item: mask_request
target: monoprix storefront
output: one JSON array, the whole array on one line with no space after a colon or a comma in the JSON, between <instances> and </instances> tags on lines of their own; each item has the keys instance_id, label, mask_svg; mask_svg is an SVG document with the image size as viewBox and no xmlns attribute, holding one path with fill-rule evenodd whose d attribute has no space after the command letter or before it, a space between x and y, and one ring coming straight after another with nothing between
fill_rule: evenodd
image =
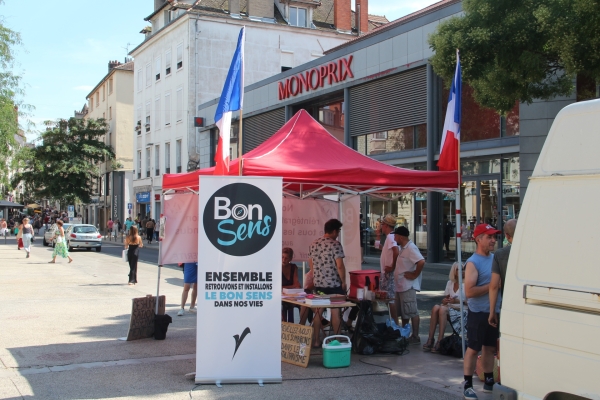
<instances>
[{"instance_id":1,"label":"monoprix storefront","mask_svg":"<svg viewBox=\"0 0 600 400\"><path fill-rule=\"evenodd\" d=\"M422 170L436 170L448 92L441 79L434 72L427 59L433 54L426 39L441 21L459 14L462 9L460 1L448 0L402 18L326 52L324 56L245 88L243 127L243 153L253 149L269 137L300 109L306 110L336 138L357 151L380 161L404 168ZM471 88L464 84L462 101L461 154L462 166L461 201L463 205L460 225L464 238L462 251L469 253L474 249L471 233L475 224L482 222L494 224L500 229L507 219L518 217L523 194L551 123L558 110L574 101L570 98L530 105L517 104L507 116L501 116L493 111L479 107L474 100ZM366 241L374 240L372 233L378 226L378 219L389 213L397 215L399 224L407 226L411 232L411 237L431 262L441 261L447 256L454 259L455 245L453 232L449 242L449 253L444 248L446 218L455 227L455 194L417 192L385 198L362 198L361 208L368 233ZM190 138L190 151L200 155L200 168L212 166L219 133L214 125L215 100L198 106L197 115L214 124L198 130L195 138ZM236 152L238 127L236 119L232 125L232 151ZM377 254L368 244L365 248L368 256Z\"/></svg>"}]
</instances>

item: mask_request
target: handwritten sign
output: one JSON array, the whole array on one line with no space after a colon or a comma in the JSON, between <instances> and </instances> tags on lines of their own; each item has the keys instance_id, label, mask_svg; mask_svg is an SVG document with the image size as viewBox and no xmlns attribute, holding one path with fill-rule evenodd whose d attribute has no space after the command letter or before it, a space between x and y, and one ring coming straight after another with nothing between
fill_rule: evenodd
<instances>
[{"instance_id":1,"label":"handwritten sign","mask_svg":"<svg viewBox=\"0 0 600 400\"><path fill-rule=\"evenodd\" d=\"M129 331L127 337L127 341L149 338L154 334L154 325L155 297L151 295L147 295L146 297L132 299L132 310ZM164 295L159 297L159 304L158 315L165 315L165 305L166 299Z\"/></svg>"},{"instance_id":2,"label":"handwritten sign","mask_svg":"<svg viewBox=\"0 0 600 400\"><path fill-rule=\"evenodd\" d=\"M287 363L304 367L306 368L309 362L311 347L313 332L313 328L310 326L306 326L292 323L282 322L281 325L281 361Z\"/></svg>"}]
</instances>

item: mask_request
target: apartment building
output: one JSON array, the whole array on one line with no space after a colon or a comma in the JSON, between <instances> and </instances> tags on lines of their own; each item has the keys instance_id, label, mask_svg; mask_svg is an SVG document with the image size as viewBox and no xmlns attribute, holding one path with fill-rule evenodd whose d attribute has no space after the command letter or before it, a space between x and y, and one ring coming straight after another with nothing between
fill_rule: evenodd
<instances>
[{"instance_id":1,"label":"apartment building","mask_svg":"<svg viewBox=\"0 0 600 400\"><path fill-rule=\"evenodd\" d=\"M144 19L150 24L140 32L145 35L143 42L130 52L134 58L135 72L133 123L130 128L135 132L133 143L134 173L133 191L135 196L134 213L158 219L161 212L160 196L163 174L185 172L209 165L209 143L212 139L202 128L203 122L195 119L197 106L220 96L241 27L246 25L245 60L245 84L249 85L321 57L328 50L344 43L359 34L356 27L365 32L386 22L384 17L369 18L367 1L361 0L364 5L360 13L367 22L356 24L349 0L236 0L170 1L154 0L154 13ZM237 139L233 132L231 150L235 154ZM263 94L265 98L277 96L276 91Z\"/></svg>"},{"instance_id":2,"label":"apartment building","mask_svg":"<svg viewBox=\"0 0 600 400\"><path fill-rule=\"evenodd\" d=\"M133 160L133 138L134 134L131 129L133 125L133 61L127 59L126 62L112 61L108 62L108 72L86 97L87 103L80 113L76 113L76 117L99 119L104 118L108 125L108 131L105 137L105 144L112 146L115 156L115 161L103 163L100 167L101 175L97 184L97 192L92 198L92 203L84 205L84 209L77 211L83 215L83 221L105 228L108 219L124 221L130 214L127 204L132 202L132 182L134 165Z\"/></svg>"}]
</instances>

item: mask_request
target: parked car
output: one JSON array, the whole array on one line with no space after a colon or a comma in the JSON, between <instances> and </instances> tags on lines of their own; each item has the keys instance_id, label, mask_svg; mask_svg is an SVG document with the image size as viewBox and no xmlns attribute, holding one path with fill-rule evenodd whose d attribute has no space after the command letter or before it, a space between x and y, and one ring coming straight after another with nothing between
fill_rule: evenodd
<instances>
[{"instance_id":1,"label":"parked car","mask_svg":"<svg viewBox=\"0 0 600 400\"><path fill-rule=\"evenodd\" d=\"M55 244L55 241L54 236L57 228L57 224L52 224L52 225L49 229L45 230L43 240L43 245L46 246L52 245L53 248ZM70 224L63 224L63 228L66 234L67 229L72 225Z\"/></svg>"},{"instance_id":2,"label":"parked car","mask_svg":"<svg viewBox=\"0 0 600 400\"><path fill-rule=\"evenodd\" d=\"M72 224L65 233L66 242L69 250L70 251L77 248L85 248L88 252L94 247L98 253L101 251L102 241L102 236L98 230L94 225L82 224Z\"/></svg>"}]
</instances>

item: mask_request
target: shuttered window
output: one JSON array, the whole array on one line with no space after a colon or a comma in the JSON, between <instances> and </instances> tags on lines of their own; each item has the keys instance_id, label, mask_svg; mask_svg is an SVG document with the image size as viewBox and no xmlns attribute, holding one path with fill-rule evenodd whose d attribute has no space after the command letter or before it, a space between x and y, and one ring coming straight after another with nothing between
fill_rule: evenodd
<instances>
[{"instance_id":1,"label":"shuttered window","mask_svg":"<svg viewBox=\"0 0 600 400\"><path fill-rule=\"evenodd\" d=\"M354 87L349 89L349 104L350 108L349 119L350 136L356 136L387 131L403 127L419 125L426 123L427 111L426 68L420 67L405 72Z\"/></svg>"},{"instance_id":2,"label":"shuttered window","mask_svg":"<svg viewBox=\"0 0 600 400\"><path fill-rule=\"evenodd\" d=\"M281 108L261 114L243 119L243 152L244 154L252 150L257 147L269 138L285 124L285 108Z\"/></svg>"}]
</instances>

